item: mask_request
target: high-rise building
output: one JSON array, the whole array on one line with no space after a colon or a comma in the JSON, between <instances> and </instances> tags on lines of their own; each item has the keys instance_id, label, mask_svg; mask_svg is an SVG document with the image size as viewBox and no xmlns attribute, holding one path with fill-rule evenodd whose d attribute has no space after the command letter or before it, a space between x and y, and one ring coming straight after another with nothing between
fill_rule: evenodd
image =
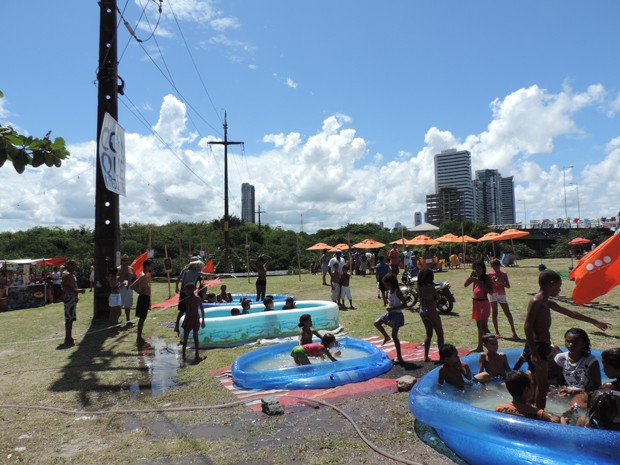
<instances>
[{"instance_id":1,"label":"high-rise building","mask_svg":"<svg viewBox=\"0 0 620 465\"><path fill-rule=\"evenodd\" d=\"M241 187L241 218L243 222L251 223L255 223L255 191L254 186L247 183L243 183Z\"/></svg>"},{"instance_id":2,"label":"high-rise building","mask_svg":"<svg viewBox=\"0 0 620 465\"><path fill-rule=\"evenodd\" d=\"M422 225L422 213L420 212L415 212L414 215L414 226L419 226L421 223Z\"/></svg>"},{"instance_id":3,"label":"high-rise building","mask_svg":"<svg viewBox=\"0 0 620 465\"><path fill-rule=\"evenodd\" d=\"M514 224L516 220L514 186L513 176L501 178L501 195L502 201L501 220L501 224Z\"/></svg>"},{"instance_id":4,"label":"high-rise building","mask_svg":"<svg viewBox=\"0 0 620 465\"><path fill-rule=\"evenodd\" d=\"M477 217L479 222L483 222L490 225L495 224L502 224L502 213L503 209L502 194L502 178L498 170L492 169L476 170L477 204Z\"/></svg>"},{"instance_id":5,"label":"high-rise building","mask_svg":"<svg viewBox=\"0 0 620 465\"><path fill-rule=\"evenodd\" d=\"M438 194L431 194L426 196L426 204L427 208L426 215L426 221L434 225L438 226L445 221L451 220L455 221L459 221L463 220L462 195L458 189L451 187L440 188Z\"/></svg>"},{"instance_id":6,"label":"high-rise building","mask_svg":"<svg viewBox=\"0 0 620 465\"><path fill-rule=\"evenodd\" d=\"M439 193L441 188L455 188L460 194L460 207L462 210L459 215L461 219L475 221L476 215L474 200L474 193L471 166L471 155L469 151L458 151L455 149L450 149L434 155L435 169L435 192ZM429 222L431 222L429 210Z\"/></svg>"}]
</instances>

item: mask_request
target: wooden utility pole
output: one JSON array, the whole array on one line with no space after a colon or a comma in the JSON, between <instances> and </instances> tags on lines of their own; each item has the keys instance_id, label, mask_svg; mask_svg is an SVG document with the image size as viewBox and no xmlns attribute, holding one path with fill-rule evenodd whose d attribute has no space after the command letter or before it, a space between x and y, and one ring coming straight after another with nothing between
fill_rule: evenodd
<instances>
[{"instance_id":1,"label":"wooden utility pole","mask_svg":"<svg viewBox=\"0 0 620 465\"><path fill-rule=\"evenodd\" d=\"M98 143L96 162L96 183L94 249L95 283L94 298L94 315L109 312L108 299L110 291L106 278L109 268L120 264L120 245L119 196L106 188L100 160L101 155ZM117 72L117 37L116 0L100 0L100 25L99 58L97 74L98 92L97 136L99 142L106 112L118 121L118 92L122 93Z\"/></svg>"},{"instance_id":2,"label":"wooden utility pole","mask_svg":"<svg viewBox=\"0 0 620 465\"><path fill-rule=\"evenodd\" d=\"M261 209L260 202L258 205L258 210L254 213L258 214L258 221L259 231L261 231L261 213L266 213L266 211L262 210Z\"/></svg>"},{"instance_id":3,"label":"wooden utility pole","mask_svg":"<svg viewBox=\"0 0 620 465\"><path fill-rule=\"evenodd\" d=\"M224 261L225 273L230 273L230 244L229 221L228 189L228 145L243 145L245 142L239 142L229 141L227 135L227 115L225 112L225 117L223 125L224 131L224 141L216 141L208 142L209 145L224 145L224 181L225 185L224 192L225 209L224 216Z\"/></svg>"}]
</instances>

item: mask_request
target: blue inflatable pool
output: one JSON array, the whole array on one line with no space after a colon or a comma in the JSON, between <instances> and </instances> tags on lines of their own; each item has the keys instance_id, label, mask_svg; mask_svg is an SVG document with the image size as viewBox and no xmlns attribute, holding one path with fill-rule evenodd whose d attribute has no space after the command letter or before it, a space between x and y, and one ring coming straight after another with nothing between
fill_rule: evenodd
<instances>
[{"instance_id":1,"label":"blue inflatable pool","mask_svg":"<svg viewBox=\"0 0 620 465\"><path fill-rule=\"evenodd\" d=\"M255 341L262 338L271 338L297 335L299 331L298 327L300 316L306 313L311 314L314 328L320 330L333 330L339 326L339 310L337 304L327 301L297 301L294 309L282 310L283 302L277 303L272 311L264 311L265 306L261 303L251 305L250 313L235 316L231 316L232 307L241 309L240 305L232 304L205 309L205 327L198 330L200 348L229 347ZM180 319L181 327L181 337L183 337L182 325L184 320L184 316ZM193 331L189 332L189 342L193 341Z\"/></svg>"},{"instance_id":2,"label":"blue inflatable pool","mask_svg":"<svg viewBox=\"0 0 620 465\"><path fill-rule=\"evenodd\" d=\"M232 294L233 301L229 303L227 302L219 302L209 303L205 301L203 303L204 308L210 307L229 306L231 305L236 306L240 306L240 303L243 298L246 298L250 300L252 304L261 303L261 301L256 301L256 293L252 294ZM269 294L273 296L275 303L284 303L287 297L293 297L294 300L296 296L291 296L283 294Z\"/></svg>"},{"instance_id":3,"label":"blue inflatable pool","mask_svg":"<svg viewBox=\"0 0 620 465\"><path fill-rule=\"evenodd\" d=\"M368 380L388 371L392 368L392 362L384 352L367 341L350 337L337 338L344 352L348 348L363 351L363 357L333 362L329 361L300 366L287 366L274 369L256 370L252 367L260 360L285 356L290 358L290 352L298 341L282 343L254 350L239 357L232 365L232 377L235 384L244 388L267 389L284 389L288 390L329 388Z\"/></svg>"},{"instance_id":4,"label":"blue inflatable pool","mask_svg":"<svg viewBox=\"0 0 620 465\"><path fill-rule=\"evenodd\" d=\"M498 413L474 407L463 402L451 400L440 393L453 388L449 386L440 387L437 383L438 367L422 378L411 392L409 399L410 410L417 419L434 428L443 441L455 452L471 464L507 465L512 464L530 464L563 465L569 464L608 465L620 463L618 456L618 447L620 443L620 432L589 429L555 424ZM476 375L479 355L475 354L462 358ZM521 348L504 350L512 367L521 353ZM600 351L594 349L592 353L600 359Z\"/></svg>"}]
</instances>

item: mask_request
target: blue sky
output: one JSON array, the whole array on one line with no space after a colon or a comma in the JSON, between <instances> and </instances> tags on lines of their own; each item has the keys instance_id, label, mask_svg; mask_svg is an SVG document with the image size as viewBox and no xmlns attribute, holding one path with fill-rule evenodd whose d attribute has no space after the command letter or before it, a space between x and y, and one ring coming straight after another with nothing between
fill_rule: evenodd
<instances>
[{"instance_id":1,"label":"blue sky","mask_svg":"<svg viewBox=\"0 0 620 465\"><path fill-rule=\"evenodd\" d=\"M223 155L206 142L222 139L223 111L228 113L229 139L246 142L243 150L232 146L229 152L230 213L240 217L240 184L253 183L263 211L261 222L294 230L308 231L362 222L413 225L413 212L425 210L425 196L434 191L433 154L450 147L471 150L473 169L498 168L503 176L515 176L517 220L564 217L565 179L567 215L591 218L617 215L620 184L616 182L620 151L620 95L617 24L620 2L598 1L596 7L577 1L466 2L456 1L333 2L166 0L155 36L139 45L120 24L118 45L119 73L126 83L126 96L119 99L119 121L126 131L128 197L121 197L121 222L209 221L223 215ZM0 82L0 121L34 135L64 136L73 156L58 170L29 170L18 176L8 164L0 170L0 182L10 195L0 197L0 230L24 229L37 225L68 227L94 226L94 164L97 102L96 75L98 45L99 11L96 0L67 0L63 2L4 0L0 9L0 34L5 44ZM139 38L147 39L158 18L158 2L142 0L117 1Z\"/></svg>"}]
</instances>

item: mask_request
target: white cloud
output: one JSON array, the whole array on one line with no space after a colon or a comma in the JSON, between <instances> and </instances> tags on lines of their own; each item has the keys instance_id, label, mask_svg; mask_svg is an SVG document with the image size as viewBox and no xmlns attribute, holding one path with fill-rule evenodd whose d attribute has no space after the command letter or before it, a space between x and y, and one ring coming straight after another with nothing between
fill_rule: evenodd
<instances>
[{"instance_id":1,"label":"white cloud","mask_svg":"<svg viewBox=\"0 0 620 465\"><path fill-rule=\"evenodd\" d=\"M293 80L294 79L288 78L286 80L286 85L291 88L295 89L298 87L298 83Z\"/></svg>"},{"instance_id":2,"label":"white cloud","mask_svg":"<svg viewBox=\"0 0 620 465\"><path fill-rule=\"evenodd\" d=\"M255 185L256 200L266 212L263 221L272 225L299 230L302 213L305 231L341 226L347 223L383 222L388 227L398 221L410 226L416 211L424 211L426 195L434 192L434 154L451 147L469 149L473 154L474 169L498 168L504 176L515 174L517 211L525 200L528 218L548 218L562 216L564 201L563 176L566 175L566 197L570 215L577 213L577 182L580 208L584 216L612 215L618 207L609 201L620 197L620 185L617 181L617 168L620 164L620 136L608 142L603 161L588 165L580 172L555 165L545 168L536 159L553 153L556 138L582 133L573 118L581 109L599 104L603 89L594 86L581 93L565 88L555 95L534 86L518 90L492 104L492 120L484 131L459 139L449 131L431 127L425 135L422 148L414 152L402 151L387 164L383 153L370 151L366 139L353 128L353 121L348 115L338 114L326 117L316 133L304 136L299 132L265 134L262 141L273 146L260 153L246 153L242 159L239 148L229 147L229 197L231 214L240 216L240 185L245 182ZM158 135L126 134L127 178L127 196L120 199L121 222L160 223L172 221L207 221L223 216L224 197L223 146L207 144L220 138L212 135L201 138L187 129L186 106L171 94L163 98L157 122L153 126ZM12 194L0 197L0 230L26 229L34 225L93 226L94 200L94 142L70 145L71 156L60 169L30 169L18 176L9 164L2 168L3 190Z\"/></svg>"}]
</instances>

